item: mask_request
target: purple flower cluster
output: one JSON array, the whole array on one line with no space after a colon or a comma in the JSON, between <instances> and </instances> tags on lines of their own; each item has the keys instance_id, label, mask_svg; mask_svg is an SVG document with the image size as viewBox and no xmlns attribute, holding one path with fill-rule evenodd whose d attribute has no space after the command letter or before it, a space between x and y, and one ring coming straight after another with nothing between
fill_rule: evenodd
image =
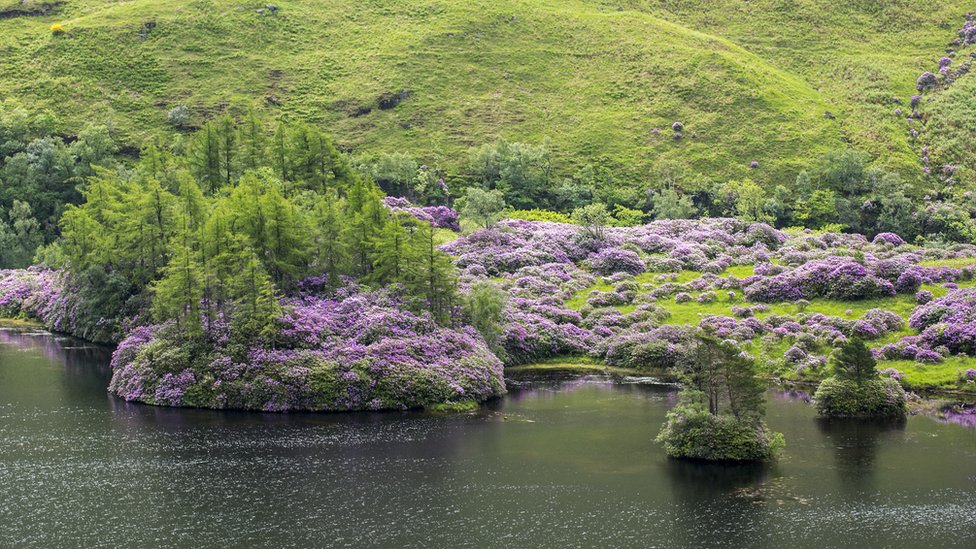
<instances>
[{"instance_id":1,"label":"purple flower cluster","mask_svg":"<svg viewBox=\"0 0 976 549\"><path fill-rule=\"evenodd\" d=\"M915 345L924 350L944 355L948 353L976 354L976 288L952 290L944 296L916 307L909 319L910 326L920 332L919 336L905 337L899 343L903 346Z\"/></svg>"},{"instance_id":2,"label":"purple flower cluster","mask_svg":"<svg viewBox=\"0 0 976 549\"><path fill-rule=\"evenodd\" d=\"M932 73L928 71L926 71L919 76L917 80L917 90L922 91L927 90L935 87L938 81L936 76Z\"/></svg>"},{"instance_id":3,"label":"purple flower cluster","mask_svg":"<svg viewBox=\"0 0 976 549\"><path fill-rule=\"evenodd\" d=\"M113 357L113 377L109 390L125 399L161 405L265 410L269 411L403 409L445 402L483 400L505 392L502 364L472 328L455 329L439 327L428 314L413 314L395 297L386 291L364 292L352 286L340 293L346 297L331 299L311 296L284 300L285 313L279 320L278 335L273 346L256 346L246 350L217 347L194 359L176 330L170 325L139 328L120 344Z\"/></svg>"},{"instance_id":4,"label":"purple flower cluster","mask_svg":"<svg viewBox=\"0 0 976 549\"><path fill-rule=\"evenodd\" d=\"M428 206L418 207L409 202L406 198L388 196L384 198L384 204L392 211L403 211L418 219L429 223L436 228L442 228L456 231L460 230L458 215L457 211L446 206Z\"/></svg>"},{"instance_id":5,"label":"purple flower cluster","mask_svg":"<svg viewBox=\"0 0 976 549\"><path fill-rule=\"evenodd\" d=\"M894 295L895 289L893 284L876 276L864 265L845 257L830 257L826 259L805 263L796 268L771 277L754 277L747 279L745 289L746 296L752 301L770 302L793 301L818 297L851 300L873 298Z\"/></svg>"},{"instance_id":6,"label":"purple flower cluster","mask_svg":"<svg viewBox=\"0 0 976 549\"><path fill-rule=\"evenodd\" d=\"M645 270L646 266L637 253L633 251L617 248L604 248L589 258L586 265L597 274L606 275L617 273L639 274Z\"/></svg>"},{"instance_id":7,"label":"purple flower cluster","mask_svg":"<svg viewBox=\"0 0 976 549\"><path fill-rule=\"evenodd\" d=\"M900 246L905 244L905 241L898 235L894 233L888 232L883 232L876 235L872 242L874 244L889 244L893 246Z\"/></svg>"},{"instance_id":8,"label":"purple flower cluster","mask_svg":"<svg viewBox=\"0 0 976 549\"><path fill-rule=\"evenodd\" d=\"M976 22L971 14L967 14L965 23L959 32L960 39L963 45L971 45L976 44Z\"/></svg>"}]
</instances>

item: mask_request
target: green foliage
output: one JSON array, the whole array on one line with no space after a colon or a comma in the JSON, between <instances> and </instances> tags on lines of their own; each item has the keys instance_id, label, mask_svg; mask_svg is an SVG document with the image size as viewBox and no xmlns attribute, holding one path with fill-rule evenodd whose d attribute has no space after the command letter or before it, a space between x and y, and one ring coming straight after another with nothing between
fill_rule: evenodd
<instances>
[{"instance_id":1,"label":"green foliage","mask_svg":"<svg viewBox=\"0 0 976 549\"><path fill-rule=\"evenodd\" d=\"M490 282L479 282L472 286L464 301L466 315L470 321L471 325L475 327L484 338L488 345L497 354L504 350L499 339L502 333L502 314L507 300L506 295L498 286Z\"/></svg>"},{"instance_id":2,"label":"green foliage","mask_svg":"<svg viewBox=\"0 0 976 549\"><path fill-rule=\"evenodd\" d=\"M859 381L832 377L822 381L814 396L817 410L820 415L831 417L901 417L907 413L907 398L904 390L898 381L890 378Z\"/></svg>"},{"instance_id":3,"label":"green foliage","mask_svg":"<svg viewBox=\"0 0 976 549\"><path fill-rule=\"evenodd\" d=\"M491 227L502 218L507 207L503 192L497 189L489 191L476 187L468 189L461 203L460 219L486 229Z\"/></svg>"},{"instance_id":4,"label":"green foliage","mask_svg":"<svg viewBox=\"0 0 976 549\"><path fill-rule=\"evenodd\" d=\"M835 350L832 356L834 372L838 379L861 382L877 378L876 362L870 350L863 341L857 338L851 338Z\"/></svg>"},{"instance_id":5,"label":"green foliage","mask_svg":"<svg viewBox=\"0 0 976 549\"><path fill-rule=\"evenodd\" d=\"M674 189L667 188L661 190L653 194L653 214L656 219L687 219L695 217L698 212L689 196L683 195Z\"/></svg>"},{"instance_id":6,"label":"green foliage","mask_svg":"<svg viewBox=\"0 0 976 549\"><path fill-rule=\"evenodd\" d=\"M7 214L7 222L0 210L0 266L6 266L16 268L24 268L31 264L35 251L43 242L43 236L40 224L32 215L29 203L14 200L12 206Z\"/></svg>"},{"instance_id":7,"label":"green foliage","mask_svg":"<svg viewBox=\"0 0 976 549\"><path fill-rule=\"evenodd\" d=\"M507 217L511 219L515 219L531 221L540 221L561 223L565 223L569 224L573 222L570 216L562 213L548 210L535 209L529 210L511 210L506 213Z\"/></svg>"},{"instance_id":8,"label":"green foliage","mask_svg":"<svg viewBox=\"0 0 976 549\"><path fill-rule=\"evenodd\" d=\"M572 214L572 219L574 223L581 226L585 235L592 239L599 240L603 240L605 235L605 229L611 222L612 218L605 204L599 203L595 203L575 209Z\"/></svg>"},{"instance_id":9,"label":"green foliage","mask_svg":"<svg viewBox=\"0 0 976 549\"><path fill-rule=\"evenodd\" d=\"M12 240L13 243L0 248L0 267L22 267L28 264L39 246L54 241L58 235L57 226L58 220L68 204L76 204L82 199L77 189L84 178L95 174L100 164L113 162L117 147L104 126L88 126L80 132L70 144L61 137L52 135L55 130L55 119L47 113L33 116L16 102L0 100L0 240Z\"/></svg>"},{"instance_id":10,"label":"green foliage","mask_svg":"<svg viewBox=\"0 0 976 549\"><path fill-rule=\"evenodd\" d=\"M226 117L190 136L191 147L186 155L150 146L133 170L97 170L82 188L83 204L68 207L61 219L62 241L50 257L64 264L89 296L88 302L104 305L92 317L109 319L133 312L149 298L156 321L175 320L181 331L190 338L210 332L217 323L230 321L233 338L274 337L274 321L281 313L277 296L309 276L327 289L339 287L341 276L351 276L372 284L397 286L412 306L430 311L439 322L449 323L456 285L453 263L439 250L433 227L408 216L394 215L382 204L382 193L374 184L356 176L326 138L308 126L282 125L275 134L286 138L278 157L265 151L267 129L252 117L238 125ZM31 225L18 221L15 228L28 235ZM18 220L30 211L19 205L15 216ZM123 284L105 285L103 280L107 275ZM6 225L0 225L0 239L8 238ZM288 180L277 177L282 164ZM98 297L111 289L112 299Z\"/></svg>"},{"instance_id":11,"label":"green foliage","mask_svg":"<svg viewBox=\"0 0 976 549\"><path fill-rule=\"evenodd\" d=\"M765 423L739 419L732 415L716 415L709 412L707 396L699 391L684 389L679 394L679 403L668 412L666 422L657 438L657 442L663 442L668 457L714 461L766 461L776 458L785 446L784 435L769 430Z\"/></svg>"},{"instance_id":12,"label":"green foliage","mask_svg":"<svg viewBox=\"0 0 976 549\"><path fill-rule=\"evenodd\" d=\"M822 228L837 216L836 197L834 191L827 189L819 189L814 191L808 198L799 200L796 204L794 208L796 212L796 219L802 222L805 226L816 229Z\"/></svg>"},{"instance_id":13,"label":"green foliage","mask_svg":"<svg viewBox=\"0 0 976 549\"><path fill-rule=\"evenodd\" d=\"M754 359L745 354L735 343L721 340L704 333L697 333L690 343L685 362L683 366L691 385L706 396L709 412L715 415L722 413L729 413L741 420L752 420L760 418L764 413L764 400L765 384L758 377Z\"/></svg>"},{"instance_id":14,"label":"green foliage","mask_svg":"<svg viewBox=\"0 0 976 549\"><path fill-rule=\"evenodd\" d=\"M614 224L617 226L633 226L642 225L646 216L642 211L625 207L621 204L616 204L613 212Z\"/></svg>"},{"instance_id":15,"label":"green foliage","mask_svg":"<svg viewBox=\"0 0 976 549\"><path fill-rule=\"evenodd\" d=\"M470 151L469 170L482 187L501 191L506 202L518 208L530 208L539 203L541 198L549 192L551 164L547 145L532 145L507 141L503 139L493 144L486 144Z\"/></svg>"},{"instance_id":16,"label":"green foliage","mask_svg":"<svg viewBox=\"0 0 976 549\"><path fill-rule=\"evenodd\" d=\"M374 180L385 192L399 196L410 196L414 190L414 186L420 164L410 154L399 152L397 153L381 153L359 157L354 160L355 166L360 172Z\"/></svg>"},{"instance_id":17,"label":"green foliage","mask_svg":"<svg viewBox=\"0 0 976 549\"><path fill-rule=\"evenodd\" d=\"M766 211L767 199L765 191L753 180L728 181L717 193L719 199L726 203L730 215L749 222L760 222L769 223L775 218Z\"/></svg>"},{"instance_id":18,"label":"green foliage","mask_svg":"<svg viewBox=\"0 0 976 549\"><path fill-rule=\"evenodd\" d=\"M784 441L782 434L770 432L763 421L765 384L757 376L754 360L748 356L733 342L719 340L707 334L698 332L688 344L689 348L683 356L686 384L679 394L679 402L669 413L657 440L664 443L670 457L722 461L761 461L774 458L783 449Z\"/></svg>"}]
</instances>

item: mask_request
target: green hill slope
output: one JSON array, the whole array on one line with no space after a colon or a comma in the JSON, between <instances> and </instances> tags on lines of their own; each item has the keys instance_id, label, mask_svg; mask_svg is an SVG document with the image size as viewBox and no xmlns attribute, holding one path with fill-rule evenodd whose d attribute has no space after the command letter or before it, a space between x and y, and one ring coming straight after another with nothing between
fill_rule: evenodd
<instances>
[{"instance_id":1,"label":"green hill slope","mask_svg":"<svg viewBox=\"0 0 976 549\"><path fill-rule=\"evenodd\" d=\"M68 134L91 122L105 123L127 142L168 129L165 114L179 102L189 106L196 124L221 111L240 112L249 107L315 121L334 134L343 148L358 151L407 151L457 172L469 147L500 138L530 142L550 140L555 161L563 169L601 157L630 179L645 179L655 164L670 159L718 179L747 176L750 161L760 161L762 180L788 181L817 154L852 143L895 168L917 166L917 156L909 147L903 121L891 114L891 96L908 99L918 73L938 57L966 10L964 1L887 2L804 0L713 1L479 0L277 2L277 14L263 9L264 2L221 0L66 1L50 8L34 0L0 0L0 96L14 97L31 108L56 110ZM684 139L674 140L669 125L678 119L685 124ZM51 23L63 23L66 35L52 37Z\"/></svg>"}]
</instances>

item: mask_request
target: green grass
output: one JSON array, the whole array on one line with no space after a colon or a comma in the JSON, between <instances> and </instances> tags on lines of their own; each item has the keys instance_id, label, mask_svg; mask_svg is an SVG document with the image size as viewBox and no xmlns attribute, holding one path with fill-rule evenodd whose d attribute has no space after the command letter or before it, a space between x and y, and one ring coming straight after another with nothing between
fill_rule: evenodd
<instances>
[{"instance_id":1,"label":"green grass","mask_svg":"<svg viewBox=\"0 0 976 549\"><path fill-rule=\"evenodd\" d=\"M19 318L10 318L0 317L0 328L6 327L9 328L44 328L43 324L36 321Z\"/></svg>"},{"instance_id":2,"label":"green grass","mask_svg":"<svg viewBox=\"0 0 976 549\"><path fill-rule=\"evenodd\" d=\"M918 162L905 134L904 122L892 114L891 95L909 99L918 73L933 66L972 5L962 0L872 2L693 0L387 0L337 0L327 3L280 0L278 16L257 13L265 1L221 0L68 0L59 14L0 19L0 97L16 99L32 109L56 109L68 134L91 122L108 124L119 138L130 143L168 129L165 112L182 101L190 107L197 125L216 113L256 107L268 113L308 119L335 133L342 148L355 151L408 151L458 174L469 147L500 138L538 143L549 137L556 167L564 172L595 158L616 168L621 180L644 181L654 165L675 161L713 179L755 177L766 183L788 182L818 154L850 144L874 153L882 163L916 175ZM412 94L394 109L378 109L378 97L404 89ZM686 123L685 140L675 142L667 129L675 119ZM52 38L50 25L62 22L68 34ZM146 22L157 24L144 39L138 35ZM759 171L747 168L752 159L762 163ZM0 0L0 10L17 2ZM651 128L665 130L654 138Z\"/></svg>"},{"instance_id":3,"label":"green grass","mask_svg":"<svg viewBox=\"0 0 976 549\"><path fill-rule=\"evenodd\" d=\"M461 402L457 402L437 403L426 407L425 409L431 412L444 413L467 413L477 411L481 405L476 401L463 401Z\"/></svg>"},{"instance_id":4,"label":"green grass","mask_svg":"<svg viewBox=\"0 0 976 549\"><path fill-rule=\"evenodd\" d=\"M628 368L615 367L595 362L583 362L571 361L565 362L551 361L536 363L506 368L506 373L510 374L531 373L561 373L584 374L597 374L619 376L646 375L648 373Z\"/></svg>"},{"instance_id":5,"label":"green grass","mask_svg":"<svg viewBox=\"0 0 976 549\"><path fill-rule=\"evenodd\" d=\"M976 258L953 258L949 259L927 260L919 263L919 265L929 267L942 267L959 268L972 265L976 265Z\"/></svg>"},{"instance_id":6,"label":"green grass","mask_svg":"<svg viewBox=\"0 0 976 549\"><path fill-rule=\"evenodd\" d=\"M959 387L960 379L965 370L976 366L971 358L954 356L946 358L943 362L936 364L925 364L907 360L887 361L879 362L879 368L894 368L902 373L902 380L904 384L911 388L926 390L945 390L960 389L970 392L976 392L976 387L970 386Z\"/></svg>"},{"instance_id":7,"label":"green grass","mask_svg":"<svg viewBox=\"0 0 976 549\"><path fill-rule=\"evenodd\" d=\"M903 382L911 389L939 391L953 389L976 393L976 386L959 384L963 371L976 365L976 360L964 357L950 357L940 364L923 364L905 360L893 361L879 361L879 369L894 368L903 373ZM823 299L813 299L803 312L808 314L816 313L858 320L870 309L878 308L896 313L906 321L902 330L870 342L871 347L879 347L915 333L906 322L917 304L913 295L900 294L891 297L854 301ZM687 302L676 303L673 296L656 302L671 314L665 324L695 326L706 316L732 316L732 306L754 305L742 299L740 291L733 300L724 292L717 292L717 299L710 303ZM777 369L784 353L793 344L784 339L771 346L765 346L759 337L746 346L764 366L767 374L788 379L799 379L794 371ZM579 310L584 304L591 291L612 291L615 285L601 282L583 290L567 302L567 307ZM774 315L793 315L801 312L795 303L766 304L769 310L757 314L758 319ZM753 274L753 266L735 266L723 273L741 278ZM678 274L678 283L690 282L702 275L696 271L684 271ZM949 291L941 285L924 285L922 289L931 291L935 297L941 297ZM643 273L633 279L641 283L654 283L659 273ZM615 307L623 314L635 310L634 304ZM959 282L959 287L975 287L976 281ZM952 267L964 265L961 261L950 261ZM696 298L701 292L691 292Z\"/></svg>"},{"instance_id":8,"label":"green grass","mask_svg":"<svg viewBox=\"0 0 976 549\"><path fill-rule=\"evenodd\" d=\"M451 242L460 237L459 233L453 231L448 229L440 228L434 228L434 240L438 246Z\"/></svg>"}]
</instances>

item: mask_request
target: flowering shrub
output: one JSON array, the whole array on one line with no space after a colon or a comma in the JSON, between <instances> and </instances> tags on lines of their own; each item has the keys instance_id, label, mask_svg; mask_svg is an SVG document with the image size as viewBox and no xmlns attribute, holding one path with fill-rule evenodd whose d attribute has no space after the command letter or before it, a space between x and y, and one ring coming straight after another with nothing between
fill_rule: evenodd
<instances>
[{"instance_id":1,"label":"flowering shrub","mask_svg":"<svg viewBox=\"0 0 976 549\"><path fill-rule=\"evenodd\" d=\"M638 254L632 251L616 248L605 248L590 258L587 263L588 267L596 273L606 275L621 272L633 274L638 274L644 271L646 267L644 263L640 258Z\"/></svg>"},{"instance_id":2,"label":"flowering shrub","mask_svg":"<svg viewBox=\"0 0 976 549\"><path fill-rule=\"evenodd\" d=\"M361 410L410 408L440 403L486 399L505 392L501 361L493 355L473 328L453 329L438 327L427 314L417 315L406 310L398 300L386 292L363 293L349 287L342 299L308 297L285 300L286 312L279 320L279 340L274 348L258 345L245 350L218 346L197 353L171 324L137 329L119 345L112 358L113 376L109 391L125 399L160 405L283 411L296 410Z\"/></svg>"},{"instance_id":3,"label":"flowering shrub","mask_svg":"<svg viewBox=\"0 0 976 549\"><path fill-rule=\"evenodd\" d=\"M936 348L941 346L953 353L973 354L976 350L976 289L961 289L950 292L941 298L930 301L917 307L910 316L909 323L912 328L919 331L920 335L916 339L902 338L918 344L920 350L916 352L916 360L918 352L925 351L935 352ZM937 361L933 355L926 353L923 358L928 361Z\"/></svg>"},{"instance_id":4,"label":"flowering shrub","mask_svg":"<svg viewBox=\"0 0 976 549\"><path fill-rule=\"evenodd\" d=\"M933 300L933 295L930 291L926 290L920 290L915 295L915 299L918 304L923 305Z\"/></svg>"},{"instance_id":5,"label":"flowering shrub","mask_svg":"<svg viewBox=\"0 0 976 549\"><path fill-rule=\"evenodd\" d=\"M413 205L405 198L388 196L383 199L385 205L392 211L403 211L420 220L430 223L433 227L459 231L460 229L457 211L446 206L431 206L417 207Z\"/></svg>"},{"instance_id":6,"label":"flowering shrub","mask_svg":"<svg viewBox=\"0 0 976 549\"><path fill-rule=\"evenodd\" d=\"M937 77L932 73L927 71L918 77L917 82L917 89L920 91L933 88L937 83Z\"/></svg>"},{"instance_id":7,"label":"flowering shrub","mask_svg":"<svg viewBox=\"0 0 976 549\"><path fill-rule=\"evenodd\" d=\"M905 244L905 241L898 235L894 233L888 232L883 232L876 235L872 242L874 244L884 244L886 243L895 246L900 246Z\"/></svg>"},{"instance_id":8,"label":"flowering shrub","mask_svg":"<svg viewBox=\"0 0 976 549\"><path fill-rule=\"evenodd\" d=\"M29 270L18 270L0 271L0 316L13 317L22 317L40 322L50 329L61 332L74 334L98 341L105 341L93 333L89 333L79 324L78 303L77 295L66 288L66 278L63 274L49 270L31 269Z\"/></svg>"},{"instance_id":9,"label":"flowering shrub","mask_svg":"<svg viewBox=\"0 0 976 549\"><path fill-rule=\"evenodd\" d=\"M864 299L894 295L895 290L893 285L869 272L864 265L843 257L832 257L825 260L808 262L794 269L775 276L753 280L745 288L746 295L750 300L765 302L795 301L817 297L848 300Z\"/></svg>"}]
</instances>

